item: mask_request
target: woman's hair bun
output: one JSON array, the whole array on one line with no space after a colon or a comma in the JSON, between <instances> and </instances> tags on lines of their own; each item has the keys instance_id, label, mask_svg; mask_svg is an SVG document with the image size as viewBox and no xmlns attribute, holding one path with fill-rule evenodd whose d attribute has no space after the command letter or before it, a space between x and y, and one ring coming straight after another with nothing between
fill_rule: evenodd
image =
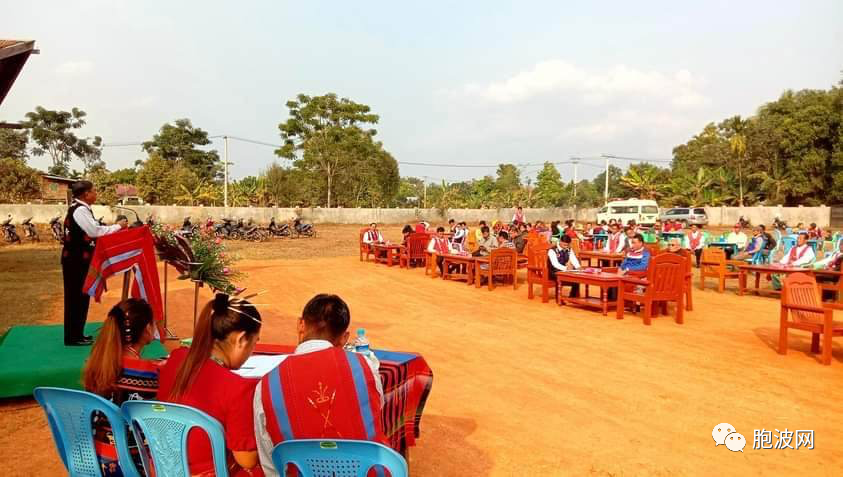
<instances>
[{"instance_id":1,"label":"woman's hair bun","mask_svg":"<svg viewBox=\"0 0 843 477\"><path fill-rule=\"evenodd\" d=\"M229 307L229 295L221 293L217 293L215 297L213 304L213 310L215 314L221 314L226 313Z\"/></svg>"}]
</instances>

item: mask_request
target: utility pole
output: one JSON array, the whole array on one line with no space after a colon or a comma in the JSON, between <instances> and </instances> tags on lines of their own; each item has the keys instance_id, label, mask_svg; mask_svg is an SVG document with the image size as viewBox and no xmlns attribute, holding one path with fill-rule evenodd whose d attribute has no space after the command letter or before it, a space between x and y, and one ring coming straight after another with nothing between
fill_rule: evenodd
<instances>
[{"instance_id":1,"label":"utility pole","mask_svg":"<svg viewBox=\"0 0 843 477\"><path fill-rule=\"evenodd\" d=\"M600 155L605 159L605 177L604 200L604 205L608 204L609 186L609 160L610 156L605 154Z\"/></svg>"},{"instance_id":2,"label":"utility pole","mask_svg":"<svg viewBox=\"0 0 843 477\"><path fill-rule=\"evenodd\" d=\"M223 136L224 142L224 206L227 210L228 206L228 167L229 163L228 144L228 136Z\"/></svg>"},{"instance_id":3,"label":"utility pole","mask_svg":"<svg viewBox=\"0 0 843 477\"><path fill-rule=\"evenodd\" d=\"M573 185L573 193L574 203L576 204L577 189L578 175L578 165L580 158L575 157L571 157L571 160L574 166Z\"/></svg>"},{"instance_id":4,"label":"utility pole","mask_svg":"<svg viewBox=\"0 0 843 477\"><path fill-rule=\"evenodd\" d=\"M423 196L423 206L422 208L426 209L427 207L427 179L426 176L423 180L424 189Z\"/></svg>"}]
</instances>

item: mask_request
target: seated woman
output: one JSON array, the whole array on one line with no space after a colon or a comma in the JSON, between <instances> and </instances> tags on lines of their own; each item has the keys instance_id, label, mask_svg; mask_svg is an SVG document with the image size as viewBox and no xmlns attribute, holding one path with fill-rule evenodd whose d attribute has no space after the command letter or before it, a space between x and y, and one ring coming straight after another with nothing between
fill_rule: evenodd
<instances>
[{"instance_id":1,"label":"seated woman","mask_svg":"<svg viewBox=\"0 0 843 477\"><path fill-rule=\"evenodd\" d=\"M240 368L251 354L260 334L261 318L256 308L247 301L218 293L214 299L205 306L197 323L190 348L181 348L174 351L161 371L158 398L162 400L187 405L203 411L218 420L224 428L229 474L233 476L261 475L254 432L252 399L257 381L239 376L232 371ZM192 475L209 476L214 474L210 441L204 432L195 428L188 437L188 458Z\"/></svg>"},{"instance_id":2,"label":"seated woman","mask_svg":"<svg viewBox=\"0 0 843 477\"><path fill-rule=\"evenodd\" d=\"M408 236L414 232L414 230L412 226L408 224L403 227L402 232L402 240L401 245L405 247L407 246Z\"/></svg>"},{"instance_id":3,"label":"seated woman","mask_svg":"<svg viewBox=\"0 0 843 477\"><path fill-rule=\"evenodd\" d=\"M141 350L154 339L153 313L149 304L139 299L129 298L113 307L109 312L83 371L83 381L85 390L110 400L119 406L126 400L154 398L158 387L158 372L155 364L141 357ZM94 442L103 475L108 477L124 475L119 466L110 425L102 415L94 415ZM137 452L133 437L130 432L129 441L138 471L143 472L140 456Z\"/></svg>"}]
</instances>

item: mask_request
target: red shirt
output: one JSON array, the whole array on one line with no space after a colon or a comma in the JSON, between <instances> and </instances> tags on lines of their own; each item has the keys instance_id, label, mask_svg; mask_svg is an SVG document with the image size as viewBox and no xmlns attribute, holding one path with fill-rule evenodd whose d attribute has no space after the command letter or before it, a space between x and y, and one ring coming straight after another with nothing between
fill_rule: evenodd
<instances>
[{"instance_id":1,"label":"red shirt","mask_svg":"<svg viewBox=\"0 0 843 477\"><path fill-rule=\"evenodd\" d=\"M244 378L209 359L204 363L192 385L180 399L174 400L167 398L174 384L177 373L187 355L188 348L179 348L172 353L164 366L160 369L158 399L186 405L199 409L218 420L224 429L229 462L233 461L230 451L241 451L245 452L257 450L253 420L253 396L258 380ZM198 429L193 429L188 438L188 452L191 475L214 470L210 442L206 434Z\"/></svg>"}]
</instances>

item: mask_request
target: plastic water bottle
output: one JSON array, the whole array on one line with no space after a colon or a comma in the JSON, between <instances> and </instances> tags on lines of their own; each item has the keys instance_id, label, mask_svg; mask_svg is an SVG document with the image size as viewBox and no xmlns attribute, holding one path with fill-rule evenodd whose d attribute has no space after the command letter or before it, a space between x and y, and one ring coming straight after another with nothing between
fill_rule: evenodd
<instances>
[{"instance_id":1,"label":"plastic water bottle","mask_svg":"<svg viewBox=\"0 0 843 477\"><path fill-rule=\"evenodd\" d=\"M360 327L357 331L357 337L355 341L355 351L359 353L369 354L370 350L370 344L365 334L365 329Z\"/></svg>"}]
</instances>

